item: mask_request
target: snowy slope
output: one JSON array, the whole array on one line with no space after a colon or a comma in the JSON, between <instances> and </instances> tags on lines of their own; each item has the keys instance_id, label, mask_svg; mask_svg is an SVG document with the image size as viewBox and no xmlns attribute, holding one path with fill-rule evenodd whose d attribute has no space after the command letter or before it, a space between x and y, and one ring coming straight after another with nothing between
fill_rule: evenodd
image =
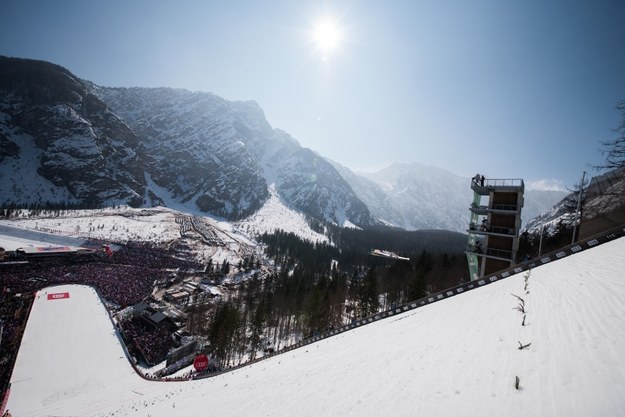
<instances>
[{"instance_id":1,"label":"snowy slope","mask_svg":"<svg viewBox=\"0 0 625 417\"><path fill-rule=\"evenodd\" d=\"M28 216L22 219L0 220L0 226L36 231L59 237L72 236L88 239L99 239L118 242L137 241L166 242L173 241L180 237L179 226L175 222L175 216L181 214L167 208L135 209L126 207L117 209L112 208L89 210L68 210L59 215L44 215L32 217ZM44 237L38 236L37 240L50 241ZM24 214L29 213L25 209Z\"/></svg>"},{"instance_id":2,"label":"snowy slope","mask_svg":"<svg viewBox=\"0 0 625 417\"><path fill-rule=\"evenodd\" d=\"M70 415L193 416L199 415L240 416L264 415L279 416L486 416L618 416L625 410L625 331L625 237L538 268L428 306L365 326L241 369L206 380L187 382L156 382L143 380L132 372L103 307L93 291L77 285L46 289L48 293L68 292L71 298L50 300L40 291L32 311L14 371L8 408L14 416ZM527 316L523 327L521 313L514 308L520 303L514 295L523 297ZM519 351L519 342L531 346ZM514 388L517 375L521 389Z\"/></svg>"},{"instance_id":3,"label":"snowy slope","mask_svg":"<svg viewBox=\"0 0 625 417\"><path fill-rule=\"evenodd\" d=\"M286 203L280 198L273 184L269 186L270 197L261 208L256 213L241 221L236 223L236 228L250 235L266 233L271 234L279 230L289 233L292 233L304 240L317 243L328 243L328 238L324 235L320 234L312 230L306 221L305 216L301 213L288 207Z\"/></svg>"},{"instance_id":4,"label":"snowy slope","mask_svg":"<svg viewBox=\"0 0 625 417\"><path fill-rule=\"evenodd\" d=\"M59 244L75 246L85 245L87 240L94 239L120 243L131 241L151 242L155 244L169 244L177 242L191 248L196 261L203 263L211 259L213 263L222 263L226 261L233 265L238 264L243 258L252 254L258 259L265 259L262 250L255 238L262 233L272 233L278 229L295 234L302 239L312 242L328 243L327 237L312 230L302 213L292 209L276 194L275 189L270 187L271 196L257 213L242 221L233 223L206 216L194 216L195 220L208 228L219 243L207 244L203 243L199 235L187 229L182 235L180 219L191 219L190 214L163 207L144 209L137 209L126 207L89 210L44 211L35 217L29 210L21 210L21 216L9 220L0 218L0 246L10 251L23 246L50 244Z\"/></svg>"},{"instance_id":5,"label":"snowy slope","mask_svg":"<svg viewBox=\"0 0 625 417\"><path fill-rule=\"evenodd\" d=\"M11 394L8 408L14 416L31 415L35 414L37 409L48 410L44 414L49 414L61 404L79 399L82 401L90 395L100 395L107 387L116 385L117 381L137 378L123 352L123 347L115 335L115 331L107 312L97 301L97 295L92 288L75 285L56 286L54 289L40 291L31 311L28 327L28 334L24 336L12 377ZM48 299L48 295L53 296L67 293L69 298ZM83 314L87 315L89 319L85 320ZM81 314L67 314L72 312Z\"/></svg>"},{"instance_id":6,"label":"snowy slope","mask_svg":"<svg viewBox=\"0 0 625 417\"><path fill-rule=\"evenodd\" d=\"M180 225L175 222L176 217L189 216L191 214L165 207L158 207L146 209L136 209L127 207L87 210L67 210L59 214L48 211L34 217L29 210L22 210L23 216L8 220L0 218L0 235L7 234L34 240L53 243L80 244L75 242L66 243L67 238L98 239L119 242L135 241L170 242L180 239ZM292 233L304 240L312 242L329 242L327 237L312 230L302 213L288 207L271 186L270 197L257 213L241 221L233 223L206 216L195 216L225 234L236 231L240 232L238 236L251 245L255 245L254 236L266 233L270 234L278 230ZM36 233L30 232L46 233L46 237ZM23 231L16 234L16 229Z\"/></svg>"}]
</instances>

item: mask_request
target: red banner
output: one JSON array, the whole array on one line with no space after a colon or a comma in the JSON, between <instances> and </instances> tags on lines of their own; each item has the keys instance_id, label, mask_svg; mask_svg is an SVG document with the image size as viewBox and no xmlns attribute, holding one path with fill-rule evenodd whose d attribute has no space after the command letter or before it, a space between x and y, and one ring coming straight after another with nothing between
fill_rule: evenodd
<instances>
[{"instance_id":1,"label":"red banner","mask_svg":"<svg viewBox=\"0 0 625 417\"><path fill-rule=\"evenodd\" d=\"M50 300L63 299L71 297L69 296L71 295L67 292L63 292L65 293L54 293L48 294L47 299Z\"/></svg>"},{"instance_id":2,"label":"red banner","mask_svg":"<svg viewBox=\"0 0 625 417\"><path fill-rule=\"evenodd\" d=\"M35 247L36 252L64 252L69 251L72 249L68 246L50 246L46 247Z\"/></svg>"}]
</instances>

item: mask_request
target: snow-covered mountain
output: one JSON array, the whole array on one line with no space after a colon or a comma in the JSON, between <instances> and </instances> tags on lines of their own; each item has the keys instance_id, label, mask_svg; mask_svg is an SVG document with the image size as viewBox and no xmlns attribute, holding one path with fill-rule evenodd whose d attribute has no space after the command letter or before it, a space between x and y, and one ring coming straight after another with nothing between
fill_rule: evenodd
<instances>
[{"instance_id":1,"label":"snow-covered mountain","mask_svg":"<svg viewBox=\"0 0 625 417\"><path fill-rule=\"evenodd\" d=\"M108 109L106 105L87 89L83 83L62 67L42 62L0 57L0 205L62 203L96 206L106 202L113 204L121 202L137 205L141 203L145 189L145 181L141 167L143 162L139 147L139 139L123 121Z\"/></svg>"},{"instance_id":2,"label":"snow-covered mountain","mask_svg":"<svg viewBox=\"0 0 625 417\"><path fill-rule=\"evenodd\" d=\"M468 206L471 200L470 181L439 168L417 164L395 164L374 173L360 173L348 180L357 194L370 208L373 214L387 223L410 230L425 229L442 229L456 231L465 231L468 227Z\"/></svg>"},{"instance_id":3,"label":"snow-covered mountain","mask_svg":"<svg viewBox=\"0 0 625 417\"><path fill-rule=\"evenodd\" d=\"M231 102L211 94L164 88L103 88L79 79L63 68L44 62L4 57L0 59L0 146L2 205L65 202L92 207L122 203L138 206L162 205L166 201L174 201L190 210L237 220L256 212L269 197L269 186L273 184L278 194L288 206L316 218L338 224L371 225L373 221L367 208L330 164L309 149L302 148L291 136L270 126L258 105L253 102Z\"/></svg>"},{"instance_id":4,"label":"snow-covered mountain","mask_svg":"<svg viewBox=\"0 0 625 417\"><path fill-rule=\"evenodd\" d=\"M528 225L533 219L551 210L553 206L558 203L570 193L568 191L556 190L538 190L527 187L524 196L524 205L522 215L524 226Z\"/></svg>"},{"instance_id":5,"label":"snow-covered mountain","mask_svg":"<svg viewBox=\"0 0 625 417\"><path fill-rule=\"evenodd\" d=\"M372 214L385 223L410 230L429 229L441 229L462 232L468 230L469 216L469 206L473 196L469 179L439 168L415 163L411 164L395 164L374 173L355 173L334 162L336 168L351 186L358 197L367 204ZM564 196L566 192L537 190L527 187L525 193L525 202L522 213L522 219L529 220L549 209Z\"/></svg>"},{"instance_id":6,"label":"snow-covered mountain","mask_svg":"<svg viewBox=\"0 0 625 417\"><path fill-rule=\"evenodd\" d=\"M228 101L213 94L166 88L106 88L77 78L64 68L47 62L0 57L0 206L66 204L90 208L126 204L136 207L166 206L193 213L209 214L232 220L242 219L257 213L270 198L270 187L286 207L311 217L340 225L368 226L380 222L410 230L439 229L464 232L468 225L468 206L472 197L468 179L438 168L415 164L396 164L375 173L357 175L302 146L286 132L271 127L256 102ZM546 211L562 197L527 189L523 217L526 221Z\"/></svg>"},{"instance_id":7,"label":"snow-covered mountain","mask_svg":"<svg viewBox=\"0 0 625 417\"><path fill-rule=\"evenodd\" d=\"M593 177L590 181L583 195L581 237L586 237L604 230L615 227L625 222L625 168L621 168ZM577 204L577 195L571 192L551 208L528 223L527 230L532 233L540 232L541 227L555 228L559 222L570 226L574 220L574 211Z\"/></svg>"}]
</instances>

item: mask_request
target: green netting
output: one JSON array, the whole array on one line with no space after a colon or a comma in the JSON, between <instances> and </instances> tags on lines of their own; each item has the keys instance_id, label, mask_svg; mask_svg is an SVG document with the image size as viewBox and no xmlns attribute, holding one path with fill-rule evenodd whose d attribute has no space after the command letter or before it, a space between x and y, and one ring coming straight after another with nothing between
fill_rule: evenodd
<instances>
[{"instance_id":1,"label":"green netting","mask_svg":"<svg viewBox=\"0 0 625 417\"><path fill-rule=\"evenodd\" d=\"M473 280L479 278L479 265L478 256L474 254L467 253L467 259L470 279ZM472 233L468 233L468 239L467 250L472 251L474 250L476 242L476 235ZM470 228L476 229L478 226L478 221L479 215L471 210L470 223ZM481 195L474 191L474 196L472 204L473 207L478 207L481 202Z\"/></svg>"}]
</instances>

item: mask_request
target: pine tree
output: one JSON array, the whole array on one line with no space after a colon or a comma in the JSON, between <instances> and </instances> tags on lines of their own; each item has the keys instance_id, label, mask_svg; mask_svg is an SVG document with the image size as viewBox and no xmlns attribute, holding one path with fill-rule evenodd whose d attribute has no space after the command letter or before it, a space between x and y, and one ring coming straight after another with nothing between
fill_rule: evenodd
<instances>
[{"instance_id":1,"label":"pine tree","mask_svg":"<svg viewBox=\"0 0 625 417\"><path fill-rule=\"evenodd\" d=\"M223 275L228 275L230 271L230 265L228 261L224 260L223 265L222 263L221 271Z\"/></svg>"},{"instance_id":2,"label":"pine tree","mask_svg":"<svg viewBox=\"0 0 625 417\"><path fill-rule=\"evenodd\" d=\"M209 336L210 346L213 354L217 357L225 360L229 352L233 351L236 332L239 327L240 317L238 309L230 303L226 303L221 306L216 311L209 329Z\"/></svg>"},{"instance_id":3,"label":"pine tree","mask_svg":"<svg viewBox=\"0 0 625 417\"><path fill-rule=\"evenodd\" d=\"M426 296L427 294L426 290L427 286L426 275L425 269L422 267L417 267L414 278L410 285L408 292L408 301L413 301Z\"/></svg>"},{"instance_id":4,"label":"pine tree","mask_svg":"<svg viewBox=\"0 0 625 417\"><path fill-rule=\"evenodd\" d=\"M377 277L373 268L370 268L362 283L360 294L360 307L361 317L366 317L377 312L379 307L379 298L377 281Z\"/></svg>"}]
</instances>

